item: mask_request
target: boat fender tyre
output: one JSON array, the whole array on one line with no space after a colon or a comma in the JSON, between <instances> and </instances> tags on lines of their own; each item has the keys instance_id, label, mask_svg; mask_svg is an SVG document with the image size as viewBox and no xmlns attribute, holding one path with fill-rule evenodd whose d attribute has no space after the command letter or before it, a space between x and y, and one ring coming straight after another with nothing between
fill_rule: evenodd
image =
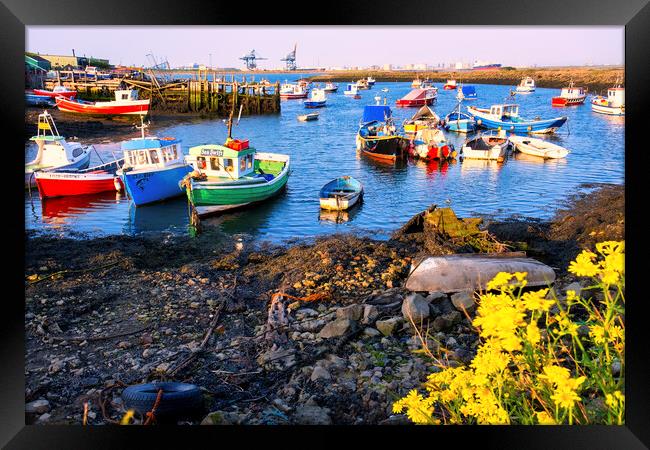
<instances>
[{"instance_id":1,"label":"boat fender tyre","mask_svg":"<svg viewBox=\"0 0 650 450\"><path fill-rule=\"evenodd\" d=\"M162 389L163 393L155 412L155 416L162 419L177 418L189 416L203 412L204 406L203 396L199 387L193 384L174 382L156 382L129 386L122 393L122 398L127 408L135 410L144 417L147 412L151 411L155 403L159 390Z\"/></svg>"},{"instance_id":2,"label":"boat fender tyre","mask_svg":"<svg viewBox=\"0 0 650 450\"><path fill-rule=\"evenodd\" d=\"M476 125L480 125L478 126L482 125L482 120L480 119L478 119L476 123L478 124Z\"/></svg>"},{"instance_id":3,"label":"boat fender tyre","mask_svg":"<svg viewBox=\"0 0 650 450\"><path fill-rule=\"evenodd\" d=\"M527 130L530 132L531 130L532 132L532 126L528 126Z\"/></svg>"}]
</instances>

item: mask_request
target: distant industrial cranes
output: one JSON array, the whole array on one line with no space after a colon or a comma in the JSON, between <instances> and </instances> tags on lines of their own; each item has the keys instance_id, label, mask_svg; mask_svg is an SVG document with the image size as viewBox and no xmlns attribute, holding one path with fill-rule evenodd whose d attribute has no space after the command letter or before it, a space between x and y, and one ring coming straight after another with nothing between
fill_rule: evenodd
<instances>
[{"instance_id":1,"label":"distant industrial cranes","mask_svg":"<svg viewBox=\"0 0 650 450\"><path fill-rule=\"evenodd\" d=\"M264 60L268 59L256 55L254 48L251 52L239 58L239 59L244 61L246 66L246 70L253 70L257 68L257 60ZM297 70L296 53L297 43L296 43L293 50L283 58L279 60L285 63L286 70L291 71Z\"/></svg>"},{"instance_id":2,"label":"distant industrial cranes","mask_svg":"<svg viewBox=\"0 0 650 450\"><path fill-rule=\"evenodd\" d=\"M247 70L253 70L257 68L257 64L256 61L259 60L266 60L267 58L260 57L255 54L255 50L254 49L249 53L238 59L245 61L246 66Z\"/></svg>"},{"instance_id":3,"label":"distant industrial cranes","mask_svg":"<svg viewBox=\"0 0 650 450\"><path fill-rule=\"evenodd\" d=\"M286 63L286 70L291 71L297 70L296 57L296 53L297 43L296 43L292 52L291 52L285 57L280 60Z\"/></svg>"}]
</instances>

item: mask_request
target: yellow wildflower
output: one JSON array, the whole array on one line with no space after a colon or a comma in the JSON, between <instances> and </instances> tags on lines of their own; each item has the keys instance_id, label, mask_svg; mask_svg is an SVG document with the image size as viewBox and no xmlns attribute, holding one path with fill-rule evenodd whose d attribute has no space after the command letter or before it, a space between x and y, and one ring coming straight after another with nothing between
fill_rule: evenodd
<instances>
[{"instance_id":1,"label":"yellow wildflower","mask_svg":"<svg viewBox=\"0 0 650 450\"><path fill-rule=\"evenodd\" d=\"M414 389L409 392L407 396L394 403L392 408L394 413L402 413L406 408L406 415L411 421L417 424L424 424L439 423L438 419L433 419L432 415L434 410L432 398L425 398Z\"/></svg>"},{"instance_id":2,"label":"yellow wildflower","mask_svg":"<svg viewBox=\"0 0 650 450\"><path fill-rule=\"evenodd\" d=\"M575 402L580 400L580 398L573 390L567 389L561 389L556 391L550 398L559 406L568 409L573 407Z\"/></svg>"},{"instance_id":3,"label":"yellow wildflower","mask_svg":"<svg viewBox=\"0 0 650 450\"><path fill-rule=\"evenodd\" d=\"M597 251L605 256L612 254L619 254L624 252L624 241L604 241L606 242L597 243L596 246Z\"/></svg>"},{"instance_id":4,"label":"yellow wildflower","mask_svg":"<svg viewBox=\"0 0 650 450\"><path fill-rule=\"evenodd\" d=\"M567 290L566 292L566 296L567 304L570 305L571 305L577 301L578 299L579 298L574 290Z\"/></svg>"},{"instance_id":5,"label":"yellow wildflower","mask_svg":"<svg viewBox=\"0 0 650 450\"><path fill-rule=\"evenodd\" d=\"M131 409L127 411L120 421L120 425L129 425L129 424L135 413L134 410Z\"/></svg>"},{"instance_id":6,"label":"yellow wildflower","mask_svg":"<svg viewBox=\"0 0 650 450\"><path fill-rule=\"evenodd\" d=\"M620 326L614 325L610 327L609 327L608 331L609 337L610 342L614 342L618 340L624 340L624 331Z\"/></svg>"},{"instance_id":7,"label":"yellow wildflower","mask_svg":"<svg viewBox=\"0 0 650 450\"><path fill-rule=\"evenodd\" d=\"M576 260L571 262L569 266L568 270L576 275L581 276L594 276L598 273L599 267L592 261L596 258L596 254L588 250L585 250L576 257Z\"/></svg>"},{"instance_id":8,"label":"yellow wildflower","mask_svg":"<svg viewBox=\"0 0 650 450\"><path fill-rule=\"evenodd\" d=\"M601 344L605 343L606 339L605 338L605 330L603 326L599 325L592 325L591 327L590 325L590 330L589 334L590 336L596 344Z\"/></svg>"},{"instance_id":9,"label":"yellow wildflower","mask_svg":"<svg viewBox=\"0 0 650 450\"><path fill-rule=\"evenodd\" d=\"M509 281L513 278L513 274L505 272L499 272L492 280L488 282L486 286L487 290L496 290L501 289L509 284Z\"/></svg>"},{"instance_id":10,"label":"yellow wildflower","mask_svg":"<svg viewBox=\"0 0 650 450\"><path fill-rule=\"evenodd\" d=\"M539 412L535 412L538 422L541 425L556 425L557 423L552 416L550 416L547 412L543 411Z\"/></svg>"},{"instance_id":11,"label":"yellow wildflower","mask_svg":"<svg viewBox=\"0 0 650 450\"><path fill-rule=\"evenodd\" d=\"M549 383L559 384L564 383L566 379L570 378L570 373L567 368L555 365L551 365L543 367L543 374L539 374L539 378L546 379Z\"/></svg>"},{"instance_id":12,"label":"yellow wildflower","mask_svg":"<svg viewBox=\"0 0 650 450\"><path fill-rule=\"evenodd\" d=\"M527 339L530 343L534 345L538 343L540 341L541 337L539 329L535 323L532 323L527 326L526 331L526 335Z\"/></svg>"},{"instance_id":13,"label":"yellow wildflower","mask_svg":"<svg viewBox=\"0 0 650 450\"><path fill-rule=\"evenodd\" d=\"M531 311L549 311L550 307L554 304L554 300L549 300L545 298L548 293L549 289L547 288L532 292L527 292L522 296L522 300L526 308Z\"/></svg>"}]
</instances>

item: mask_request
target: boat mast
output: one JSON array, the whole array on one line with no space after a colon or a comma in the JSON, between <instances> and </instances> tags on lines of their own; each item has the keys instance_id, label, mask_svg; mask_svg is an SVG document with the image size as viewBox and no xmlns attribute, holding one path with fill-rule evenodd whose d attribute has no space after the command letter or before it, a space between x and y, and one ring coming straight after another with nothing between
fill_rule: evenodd
<instances>
[{"instance_id":1,"label":"boat mast","mask_svg":"<svg viewBox=\"0 0 650 450\"><path fill-rule=\"evenodd\" d=\"M145 131L144 131L147 126L147 125L144 124L144 119L142 115L140 115L141 122L141 126L139 126L135 125L135 128L141 130L141 138L144 139L145 139Z\"/></svg>"}]
</instances>

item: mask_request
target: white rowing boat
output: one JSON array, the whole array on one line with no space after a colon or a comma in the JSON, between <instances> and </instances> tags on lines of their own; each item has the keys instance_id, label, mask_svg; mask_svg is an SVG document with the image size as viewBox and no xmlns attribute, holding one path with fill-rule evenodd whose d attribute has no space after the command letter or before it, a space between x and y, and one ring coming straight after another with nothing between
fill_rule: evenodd
<instances>
[{"instance_id":1,"label":"white rowing boat","mask_svg":"<svg viewBox=\"0 0 650 450\"><path fill-rule=\"evenodd\" d=\"M569 151L563 147L538 138L534 138L523 136L510 135L509 139L514 145L516 149L522 153L547 159L557 159L566 157L568 155Z\"/></svg>"}]
</instances>

